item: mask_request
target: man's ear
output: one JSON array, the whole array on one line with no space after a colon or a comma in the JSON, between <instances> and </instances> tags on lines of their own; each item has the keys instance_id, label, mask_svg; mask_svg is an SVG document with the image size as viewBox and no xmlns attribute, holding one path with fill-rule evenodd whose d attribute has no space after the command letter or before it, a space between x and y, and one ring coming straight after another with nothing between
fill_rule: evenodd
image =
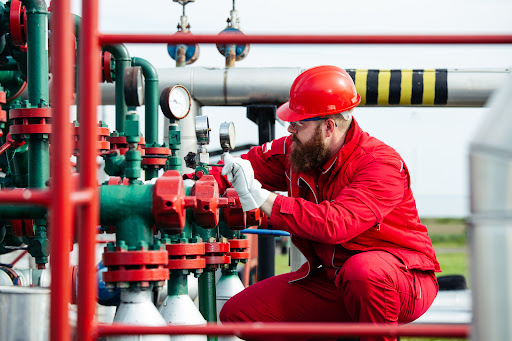
<instances>
[{"instance_id":1,"label":"man's ear","mask_svg":"<svg viewBox=\"0 0 512 341\"><path fill-rule=\"evenodd\" d=\"M335 121L332 119L328 119L325 121L326 125L326 137L330 137L333 134L335 129L337 125Z\"/></svg>"}]
</instances>

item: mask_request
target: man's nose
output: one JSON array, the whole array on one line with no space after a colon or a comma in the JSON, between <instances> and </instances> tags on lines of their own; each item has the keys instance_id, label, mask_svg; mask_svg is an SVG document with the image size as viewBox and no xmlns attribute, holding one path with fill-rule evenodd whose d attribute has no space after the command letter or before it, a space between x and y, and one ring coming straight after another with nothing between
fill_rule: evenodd
<instances>
[{"instance_id":1,"label":"man's nose","mask_svg":"<svg viewBox=\"0 0 512 341\"><path fill-rule=\"evenodd\" d=\"M297 131L290 123L287 130L289 133L297 133Z\"/></svg>"}]
</instances>

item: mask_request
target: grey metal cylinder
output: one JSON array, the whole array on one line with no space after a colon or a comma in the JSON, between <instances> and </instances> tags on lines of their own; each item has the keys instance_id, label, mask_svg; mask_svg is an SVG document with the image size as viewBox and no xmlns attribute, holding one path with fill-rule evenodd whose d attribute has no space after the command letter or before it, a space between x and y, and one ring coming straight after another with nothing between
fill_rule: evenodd
<instances>
[{"instance_id":1,"label":"grey metal cylinder","mask_svg":"<svg viewBox=\"0 0 512 341\"><path fill-rule=\"evenodd\" d=\"M206 325L206 321L201 314L199 310L193 302L189 295L171 295L166 297L159 309L160 314L163 316L164 320L170 324L177 325ZM207 341L207 335L183 335L181 336L173 336L172 341Z\"/></svg>"},{"instance_id":2,"label":"grey metal cylinder","mask_svg":"<svg viewBox=\"0 0 512 341\"><path fill-rule=\"evenodd\" d=\"M220 321L219 314L222 308L227 301L233 296L245 289L237 273L233 273L229 274L222 273L216 285L216 297L217 317L217 321ZM219 336L218 339L220 341L237 341L242 340L235 336Z\"/></svg>"},{"instance_id":3,"label":"grey metal cylinder","mask_svg":"<svg viewBox=\"0 0 512 341\"><path fill-rule=\"evenodd\" d=\"M5 341L45 341L49 340L49 306L50 290L45 288L31 287L5 286L0 288L0 340Z\"/></svg>"},{"instance_id":4,"label":"grey metal cylinder","mask_svg":"<svg viewBox=\"0 0 512 341\"><path fill-rule=\"evenodd\" d=\"M121 289L121 303L118 308L113 322L123 323L133 325L156 326L165 326L166 322L153 304L151 298L152 290L126 289ZM167 335L135 335L131 336L108 337L108 341L169 341L172 339Z\"/></svg>"},{"instance_id":5,"label":"grey metal cylinder","mask_svg":"<svg viewBox=\"0 0 512 341\"><path fill-rule=\"evenodd\" d=\"M512 268L512 118L509 111L512 106L512 79L509 79L504 87L497 92L489 102L489 112L472 142L470 150L471 196L470 244L471 248L471 278L473 298L473 319L472 340L512 340L512 278L509 273Z\"/></svg>"}]
</instances>

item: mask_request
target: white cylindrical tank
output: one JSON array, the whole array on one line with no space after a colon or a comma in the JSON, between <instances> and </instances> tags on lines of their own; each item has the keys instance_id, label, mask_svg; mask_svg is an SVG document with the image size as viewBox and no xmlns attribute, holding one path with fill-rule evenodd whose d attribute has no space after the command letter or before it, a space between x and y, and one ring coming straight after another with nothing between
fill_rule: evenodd
<instances>
[{"instance_id":1,"label":"white cylindrical tank","mask_svg":"<svg viewBox=\"0 0 512 341\"><path fill-rule=\"evenodd\" d=\"M216 285L216 297L217 319L220 323L219 315L222 308L227 301L233 296L244 290L244 286L235 270L234 272L223 272ZM242 340L235 336L219 336L217 341L235 341Z\"/></svg>"},{"instance_id":2,"label":"white cylindrical tank","mask_svg":"<svg viewBox=\"0 0 512 341\"><path fill-rule=\"evenodd\" d=\"M45 288L32 287L4 286L0 288L0 340L5 341L47 341L49 338L49 298L50 290Z\"/></svg>"},{"instance_id":3,"label":"white cylindrical tank","mask_svg":"<svg viewBox=\"0 0 512 341\"><path fill-rule=\"evenodd\" d=\"M121 302L114 318L114 323L121 323L133 325L156 326L164 326L167 324L154 305L151 299L152 292L151 290L131 289L121 289ZM172 339L167 335L136 335L132 336L109 337L108 341L169 341Z\"/></svg>"}]
</instances>

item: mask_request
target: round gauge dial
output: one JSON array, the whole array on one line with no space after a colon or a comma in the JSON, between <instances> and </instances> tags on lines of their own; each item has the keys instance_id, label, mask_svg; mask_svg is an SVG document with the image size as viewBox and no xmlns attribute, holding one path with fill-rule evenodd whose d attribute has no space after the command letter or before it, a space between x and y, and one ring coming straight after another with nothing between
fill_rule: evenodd
<instances>
[{"instance_id":1,"label":"round gauge dial","mask_svg":"<svg viewBox=\"0 0 512 341\"><path fill-rule=\"evenodd\" d=\"M141 67L129 67L125 69L124 78L124 87L125 101L127 106L140 106L144 104L144 91L145 87L143 73Z\"/></svg>"},{"instance_id":2,"label":"round gauge dial","mask_svg":"<svg viewBox=\"0 0 512 341\"><path fill-rule=\"evenodd\" d=\"M235 148L235 140L236 136L235 129L233 122L223 122L220 126L219 132L220 144L223 151L227 151L231 150Z\"/></svg>"},{"instance_id":3,"label":"round gauge dial","mask_svg":"<svg viewBox=\"0 0 512 341\"><path fill-rule=\"evenodd\" d=\"M162 93L160 99L160 105L165 116L171 119L182 119L186 117L189 113L191 108L191 98L190 94L184 86L178 85L177 86L166 88Z\"/></svg>"},{"instance_id":4,"label":"round gauge dial","mask_svg":"<svg viewBox=\"0 0 512 341\"><path fill-rule=\"evenodd\" d=\"M209 121L207 116L196 116L195 120L197 143L200 145L210 144L210 134Z\"/></svg>"}]
</instances>

